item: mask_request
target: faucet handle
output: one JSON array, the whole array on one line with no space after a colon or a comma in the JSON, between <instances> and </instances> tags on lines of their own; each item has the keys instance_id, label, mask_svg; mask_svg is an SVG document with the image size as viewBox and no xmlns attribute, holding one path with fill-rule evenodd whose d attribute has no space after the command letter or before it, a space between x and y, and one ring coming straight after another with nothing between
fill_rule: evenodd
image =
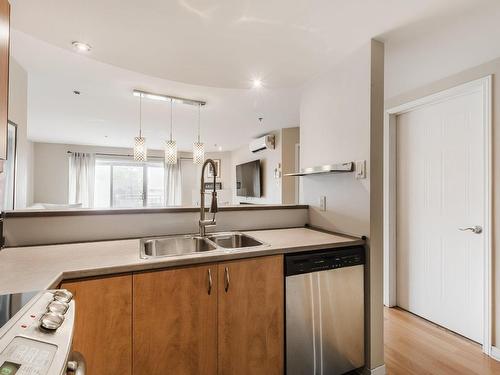
<instances>
[{"instance_id":1,"label":"faucet handle","mask_svg":"<svg viewBox=\"0 0 500 375\"><path fill-rule=\"evenodd\" d=\"M214 214L218 212L217 195L216 191L212 192L212 199L210 209L209 213L214 213Z\"/></svg>"}]
</instances>

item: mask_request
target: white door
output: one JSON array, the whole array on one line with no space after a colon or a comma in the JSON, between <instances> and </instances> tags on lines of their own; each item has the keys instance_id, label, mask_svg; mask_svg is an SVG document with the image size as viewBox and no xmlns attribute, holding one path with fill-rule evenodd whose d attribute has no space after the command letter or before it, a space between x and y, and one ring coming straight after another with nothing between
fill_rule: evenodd
<instances>
[{"instance_id":1,"label":"white door","mask_svg":"<svg viewBox=\"0 0 500 375\"><path fill-rule=\"evenodd\" d=\"M458 229L484 225L484 188L485 182L483 112L483 98L481 90L477 90L436 103L427 105L397 116L397 304L405 309L480 343L483 339L483 235Z\"/></svg>"}]
</instances>

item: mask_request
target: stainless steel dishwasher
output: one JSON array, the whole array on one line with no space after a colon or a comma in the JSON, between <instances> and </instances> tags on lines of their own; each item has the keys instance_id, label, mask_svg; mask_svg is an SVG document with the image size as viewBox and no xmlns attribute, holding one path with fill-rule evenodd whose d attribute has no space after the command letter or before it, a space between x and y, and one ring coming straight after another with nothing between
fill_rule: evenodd
<instances>
[{"instance_id":1,"label":"stainless steel dishwasher","mask_svg":"<svg viewBox=\"0 0 500 375\"><path fill-rule=\"evenodd\" d=\"M361 246L347 248L324 250L318 252L293 254L285 256L286 308L286 375L338 375L350 372L364 366L364 275L365 249Z\"/></svg>"}]
</instances>

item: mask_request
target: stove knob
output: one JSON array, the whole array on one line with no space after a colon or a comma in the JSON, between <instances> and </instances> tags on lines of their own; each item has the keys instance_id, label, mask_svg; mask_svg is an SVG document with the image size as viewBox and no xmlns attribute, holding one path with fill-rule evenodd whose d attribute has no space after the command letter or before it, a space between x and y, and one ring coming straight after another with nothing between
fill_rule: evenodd
<instances>
[{"instance_id":1,"label":"stove knob","mask_svg":"<svg viewBox=\"0 0 500 375\"><path fill-rule=\"evenodd\" d=\"M68 303L72 300L73 296L72 293L65 289L59 289L61 290L56 290L54 293L54 300L66 303Z\"/></svg>"},{"instance_id":2,"label":"stove knob","mask_svg":"<svg viewBox=\"0 0 500 375\"><path fill-rule=\"evenodd\" d=\"M43 329L51 331L58 329L62 324L64 321L64 317L63 315L50 312L48 312L43 315L40 320L40 325Z\"/></svg>"},{"instance_id":3,"label":"stove knob","mask_svg":"<svg viewBox=\"0 0 500 375\"><path fill-rule=\"evenodd\" d=\"M69 307L69 305L67 303L55 300L48 304L47 309L48 312L56 313L57 314L64 315L68 309Z\"/></svg>"}]
</instances>

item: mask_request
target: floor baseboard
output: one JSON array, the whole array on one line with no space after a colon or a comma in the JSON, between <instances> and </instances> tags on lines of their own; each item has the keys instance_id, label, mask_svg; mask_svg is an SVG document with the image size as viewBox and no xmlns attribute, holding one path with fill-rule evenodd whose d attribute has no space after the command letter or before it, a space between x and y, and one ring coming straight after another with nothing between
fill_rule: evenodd
<instances>
[{"instance_id":1,"label":"floor baseboard","mask_svg":"<svg viewBox=\"0 0 500 375\"><path fill-rule=\"evenodd\" d=\"M491 349L491 358L496 359L494 360L500 361L500 349L494 346L492 346Z\"/></svg>"},{"instance_id":2,"label":"floor baseboard","mask_svg":"<svg viewBox=\"0 0 500 375\"><path fill-rule=\"evenodd\" d=\"M386 368L385 364L383 365L382 365L373 369L371 369L365 368L363 371L363 375L386 375Z\"/></svg>"}]
</instances>

